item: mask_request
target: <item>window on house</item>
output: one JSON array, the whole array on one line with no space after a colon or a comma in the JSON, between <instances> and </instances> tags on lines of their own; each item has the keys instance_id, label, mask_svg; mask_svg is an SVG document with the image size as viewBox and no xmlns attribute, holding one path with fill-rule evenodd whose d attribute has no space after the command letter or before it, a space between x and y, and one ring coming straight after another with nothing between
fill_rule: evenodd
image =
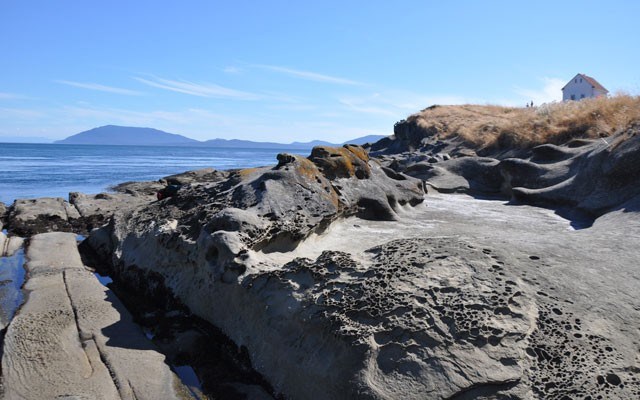
<instances>
[{"instance_id":1,"label":"window on house","mask_svg":"<svg viewBox=\"0 0 640 400\"><path fill-rule=\"evenodd\" d=\"M582 83L582 78L580 78L580 83Z\"/></svg>"},{"instance_id":2,"label":"window on house","mask_svg":"<svg viewBox=\"0 0 640 400\"><path fill-rule=\"evenodd\" d=\"M585 95L583 94L581 94L581 99L585 98Z\"/></svg>"},{"instance_id":3,"label":"window on house","mask_svg":"<svg viewBox=\"0 0 640 400\"><path fill-rule=\"evenodd\" d=\"M575 96L573 93L571 96L571 100L575 100Z\"/></svg>"},{"instance_id":4,"label":"window on house","mask_svg":"<svg viewBox=\"0 0 640 400\"><path fill-rule=\"evenodd\" d=\"M577 83L577 79L578 78L574 79L574 83Z\"/></svg>"}]
</instances>

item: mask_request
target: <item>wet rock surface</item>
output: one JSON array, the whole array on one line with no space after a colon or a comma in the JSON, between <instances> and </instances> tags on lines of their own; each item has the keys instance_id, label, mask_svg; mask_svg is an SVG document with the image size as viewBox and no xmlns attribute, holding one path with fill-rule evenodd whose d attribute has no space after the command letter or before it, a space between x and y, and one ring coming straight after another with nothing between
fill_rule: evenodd
<instances>
[{"instance_id":1,"label":"wet rock surface","mask_svg":"<svg viewBox=\"0 0 640 400\"><path fill-rule=\"evenodd\" d=\"M0 232L0 335L3 333L6 327L13 317L16 311L21 304L24 296L21 290L25 277L25 271L23 267L24 262L23 239L19 237L8 237L2 232Z\"/></svg>"}]
</instances>

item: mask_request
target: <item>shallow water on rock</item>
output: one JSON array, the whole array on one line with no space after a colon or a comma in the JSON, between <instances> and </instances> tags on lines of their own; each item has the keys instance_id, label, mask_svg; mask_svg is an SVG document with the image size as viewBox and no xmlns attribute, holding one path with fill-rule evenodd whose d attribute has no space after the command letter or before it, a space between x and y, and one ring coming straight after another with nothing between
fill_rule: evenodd
<instances>
[{"instance_id":1,"label":"shallow water on rock","mask_svg":"<svg viewBox=\"0 0 640 400\"><path fill-rule=\"evenodd\" d=\"M22 303L24 298L21 288L24 282L26 273L23 266L25 261L24 250L21 249L11 256L4 257L0 257L0 328L4 328L11 320Z\"/></svg>"},{"instance_id":2,"label":"shallow water on rock","mask_svg":"<svg viewBox=\"0 0 640 400\"><path fill-rule=\"evenodd\" d=\"M194 397L199 400L207 398L202 395L202 386L194 370L191 366L185 365L180 366L172 366L174 370L181 380L183 384L187 386Z\"/></svg>"},{"instance_id":3,"label":"shallow water on rock","mask_svg":"<svg viewBox=\"0 0 640 400\"><path fill-rule=\"evenodd\" d=\"M94 272L94 275L103 286L108 287L109 284L113 282L112 278L108 277L110 276L105 276L98 273L99 272Z\"/></svg>"}]
</instances>

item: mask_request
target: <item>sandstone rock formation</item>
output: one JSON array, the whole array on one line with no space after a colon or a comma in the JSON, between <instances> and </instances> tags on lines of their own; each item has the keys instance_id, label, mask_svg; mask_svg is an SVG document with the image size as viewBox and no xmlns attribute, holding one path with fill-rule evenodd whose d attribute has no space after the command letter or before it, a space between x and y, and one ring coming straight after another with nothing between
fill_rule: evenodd
<instances>
[{"instance_id":1,"label":"sandstone rock formation","mask_svg":"<svg viewBox=\"0 0 640 400\"><path fill-rule=\"evenodd\" d=\"M5 399L77 398L81 399L184 399L192 397L164 362L164 358L150 343L112 292L101 285L93 275L84 268L77 251L75 235L70 233L47 233L31 237L27 254L29 279L25 287L29 294L26 302L9 326L3 343L2 367Z\"/></svg>"},{"instance_id":2,"label":"sandstone rock formation","mask_svg":"<svg viewBox=\"0 0 640 400\"><path fill-rule=\"evenodd\" d=\"M499 194L523 203L549 207L568 207L597 217L640 195L640 187L636 184L640 179L640 126L632 127L611 137L594 140L583 139L570 141L562 145L543 144L529 150L507 151L502 149L484 150L485 157L469 157L455 152L464 146L459 139L437 140L437 132L418 128L413 125L404 123L396 127L396 137L377 144L374 148L381 155L383 164L397 171L424 180L426 184L442 192L464 192L480 194ZM391 155L395 149L416 151ZM437 158L445 151L447 156L454 154L452 159Z\"/></svg>"},{"instance_id":3,"label":"sandstone rock formation","mask_svg":"<svg viewBox=\"0 0 640 400\"><path fill-rule=\"evenodd\" d=\"M160 183L164 185L184 185L188 184L212 182L222 180L228 176L228 172L216 170L212 168L199 169L201 170L188 171L183 173L167 176L161 179Z\"/></svg>"},{"instance_id":4,"label":"sandstone rock formation","mask_svg":"<svg viewBox=\"0 0 640 400\"><path fill-rule=\"evenodd\" d=\"M281 153L276 167L231 171L225 180L183 187L174 197L139 208L126 215L116 214L111 223L91 235L89 243L113 265L115 275L152 294L159 288L168 289L195 314L217 325L236 342L249 350L254 367L266 377L278 391L297 398L310 391L310 384L320 393L356 393L367 388L366 384L352 386L350 380L355 378L352 361L343 366L351 373L339 374L338 363L326 364L306 353L308 346L297 346L298 350L290 350L291 343L278 340L278 329L293 329L304 321L295 316L278 316L269 311L268 293L253 292L253 281L273 267L254 262L253 252L270 253L291 250L310 235L320 233L334 220L352 215L371 220L394 220L404 207L414 206L424 201L422 182L386 169L369 160L363 149L355 145L341 148L317 147L309 158ZM307 332L310 341L319 345L316 353L326 351L325 357L352 357L349 353L340 354L340 349L347 349L321 331L316 333ZM284 368L280 363L289 364L298 360L304 368ZM317 379L325 373L338 379L330 386L326 379ZM286 350L287 358L276 357L274 352ZM316 323L328 327L327 321L321 319ZM335 373L329 373L327 367L336 368ZM279 296L290 296L285 290ZM277 306L273 312L283 311Z\"/></svg>"},{"instance_id":5,"label":"sandstone rock formation","mask_svg":"<svg viewBox=\"0 0 640 400\"><path fill-rule=\"evenodd\" d=\"M358 146L338 149L316 147L309 158L280 154L277 167L234 171L211 182L183 186L176 196L114 217L108 225L92 234L88 242L112 268L114 275L151 295L166 296L167 291L195 314L221 328L238 346L247 349L253 366L286 398L544 398L568 396L626 398L640 395L637 359L625 349L640 342L637 331L627 338L614 332L620 321L608 318L600 328L594 324L604 311L593 313L585 291L571 287L563 274L578 270L583 263L602 262L606 255L578 257L565 243L561 218L513 209L514 223L503 222L502 209L469 209L454 202L448 209L449 198L427 197L427 207L414 207L422 201L421 183L400 172L405 171L426 179L429 185L490 192L510 190L501 169L519 163L540 163L532 176L546 166L540 159L565 150L541 147L529 161L510 161L456 156L406 163L402 156L372 162ZM597 223L580 240L600 246L607 222ZM638 321L637 304L619 311L623 320ZM621 270L630 271L633 252L619 259ZM591 280L591 290L606 291L614 285ZM523 238L544 231L547 240L522 242ZM638 283L630 282L621 292L628 297ZM568 272L544 276L564 264ZM563 260L545 257L545 246ZM601 305L611 313L615 306ZM576 155L588 158L581 149ZM551 173L541 179L555 179Z\"/></svg>"}]
</instances>

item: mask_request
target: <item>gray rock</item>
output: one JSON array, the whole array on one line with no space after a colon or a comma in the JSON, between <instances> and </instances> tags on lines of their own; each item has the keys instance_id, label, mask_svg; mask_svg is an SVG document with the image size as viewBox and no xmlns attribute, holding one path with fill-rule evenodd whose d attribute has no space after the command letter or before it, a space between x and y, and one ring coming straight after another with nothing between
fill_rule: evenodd
<instances>
[{"instance_id":1,"label":"gray rock","mask_svg":"<svg viewBox=\"0 0 640 400\"><path fill-rule=\"evenodd\" d=\"M8 219L8 224L11 231L18 235L25 236L30 236L37 233L51 231L65 231L69 232L74 230L74 226L80 217L80 215L74 207L62 198L40 198L36 199L21 199L15 200L11 208Z\"/></svg>"},{"instance_id":2,"label":"gray rock","mask_svg":"<svg viewBox=\"0 0 640 400\"><path fill-rule=\"evenodd\" d=\"M164 362L164 356L157 352L112 292L100 284L94 276L83 267L77 250L75 235L67 233L46 233L32 237L27 252L29 278L25 286L29 293L28 299L9 326L4 341L2 368L6 398L36 399L51 398L131 399L169 399L190 398L188 392Z\"/></svg>"},{"instance_id":3,"label":"gray rock","mask_svg":"<svg viewBox=\"0 0 640 400\"><path fill-rule=\"evenodd\" d=\"M160 183L167 185L182 185L198 183L215 182L225 179L228 175L228 172L224 171L219 171L212 168L206 168L204 169L190 171L165 177L160 180Z\"/></svg>"},{"instance_id":4,"label":"gray rock","mask_svg":"<svg viewBox=\"0 0 640 400\"><path fill-rule=\"evenodd\" d=\"M111 231L98 230L88 239L110 256L117 273L135 284L142 291L152 291L155 284L165 286L195 314L217 325L240 346L247 347L253 365L287 398L416 398L555 398L569 393L578 397L633 399L640 394L637 373L640 363L633 348L640 338L634 328L640 321L637 293L640 284L633 274L639 251L632 245L640 228L638 213L628 212L639 204L637 198L626 202L626 209L599 218L592 228L576 231L551 211L527 206L513 207L499 201L475 200L466 196L427 196L428 206L402 210L394 221L370 221L353 218L336 220L320 235L309 235L290 251L261 251L247 247L237 231L223 231L190 239L180 227L185 220L158 220L147 232L148 223L136 222L142 210L112 222Z\"/></svg>"},{"instance_id":5,"label":"gray rock","mask_svg":"<svg viewBox=\"0 0 640 400\"><path fill-rule=\"evenodd\" d=\"M117 212L122 212L151 202L155 200L155 192L151 194L147 194L143 191L140 191L132 193L104 193L93 195L88 195L77 192L71 192L69 195L69 201L77 210L81 219L76 225L81 233L89 232L95 228L99 227L108 221L111 216Z\"/></svg>"},{"instance_id":6,"label":"gray rock","mask_svg":"<svg viewBox=\"0 0 640 400\"><path fill-rule=\"evenodd\" d=\"M277 390L287 394L301 396L303 392L310 393L307 384L317 386L317 393L324 393L326 380L311 379L326 371L327 366L320 364L296 369L298 376L294 381L291 368L275 368L273 350L282 349L283 343L277 344L275 326L266 325L270 313L260 313L268 303L262 294L256 293L254 299L250 285L262 267L251 262L253 253L273 254L291 250L311 235L322 233L332 221L353 215L372 220L394 220L407 208L422 203L424 193L422 182L402 174L385 172L383 167L369 160L363 149L357 146L346 146L342 148L317 147L308 159L297 155L279 154L277 167L233 171L223 180L184 186L174 197L137 208L129 213L115 214L109 225L94 231L87 242L114 267L114 274L129 282L140 284L140 290L154 291L149 284L164 286L194 313L220 327L238 343L248 348L256 369L267 377ZM242 330L259 332L263 327L269 339L262 342L244 340L237 335ZM329 390L336 395L347 390L347 377L343 374ZM348 362L338 369L338 363L335 372L327 375L332 377L353 366ZM282 328L290 329L292 321L283 321ZM246 325L251 320L260 325ZM154 275L153 279L144 278L148 274ZM352 387L347 393L355 394ZM336 355L336 361L344 358Z\"/></svg>"},{"instance_id":7,"label":"gray rock","mask_svg":"<svg viewBox=\"0 0 640 400\"><path fill-rule=\"evenodd\" d=\"M259 358L267 371L285 368L275 354L282 352L299 361L304 372L291 370L281 373L275 385L288 386L291 398L401 398L423 398L429 392L433 398L452 398L486 382L507 386L518 381L522 371L517 362L524 350L524 343L515 343L511 338L523 335L531 329L530 316L534 309L533 301L520 293L516 304L504 307L508 300L521 289L517 283L505 283L491 266L496 261L484 252L452 238L394 240L367 250L365 263L354 260L349 253L325 251L315 260L295 259L278 270L255 275L244 282L252 298L260 298L267 306L260 322L263 340L271 347L271 356ZM302 375L322 377L311 382ZM251 347L262 346L256 342ZM492 292L506 294L496 296Z\"/></svg>"},{"instance_id":8,"label":"gray rock","mask_svg":"<svg viewBox=\"0 0 640 400\"><path fill-rule=\"evenodd\" d=\"M408 175L424 180L430 186L443 193L461 192L478 193L500 193L502 180L497 169L498 161L490 158L470 157L464 157L462 158L456 158L441 162L436 165L432 165L425 163L417 163L409 166L403 171Z\"/></svg>"},{"instance_id":9,"label":"gray rock","mask_svg":"<svg viewBox=\"0 0 640 400\"><path fill-rule=\"evenodd\" d=\"M5 204L1 202L0 203L0 231L2 231L4 222L6 218L7 214L7 209Z\"/></svg>"},{"instance_id":10,"label":"gray rock","mask_svg":"<svg viewBox=\"0 0 640 400\"><path fill-rule=\"evenodd\" d=\"M309 159L281 153L277 167L229 172L228 179L185 187L174 197L114 216L109 225L95 231L87 241L112 267L115 274L147 293L171 293L194 314L221 328L237 345L247 348L253 365L278 391L291 398L546 398L572 394L578 397L629 398L640 396L640 388L634 377L640 365L633 352L625 351L640 339L625 327L638 323L637 279L631 279L637 253L629 241L640 227L633 216L640 204L632 186L638 163L633 136L606 152L592 142L557 148L541 148L529 159L454 158L431 165L424 159L404 164L401 172L387 167L402 157L371 161L357 148L316 148ZM530 207L510 207L500 202L463 200L458 196L432 197L428 207L405 207L423 200L418 180L406 176L412 174L441 189L517 193L521 184L545 188L551 181L570 185L591 200L598 199L580 169L600 168L600 176L591 169L591 180L613 192L616 184L622 194L607 204L618 204L617 210L598 219L588 231L568 235L570 225L551 212ZM623 223L630 235L616 234L612 244L608 235ZM615 259L615 274L603 266ZM620 168L632 174L628 180Z\"/></svg>"},{"instance_id":11,"label":"gray rock","mask_svg":"<svg viewBox=\"0 0 640 400\"><path fill-rule=\"evenodd\" d=\"M541 164L533 164L533 168L514 168L515 164L506 159L500 166L501 172L510 177L509 182L514 198L522 202L547 206L568 205L587 212L597 217L640 194L640 134L640 128L636 128L602 141L592 142L580 147L581 152L566 150L565 154L574 154L571 158L561 157L560 161ZM523 162L518 164L524 166Z\"/></svg>"},{"instance_id":12,"label":"gray rock","mask_svg":"<svg viewBox=\"0 0 640 400\"><path fill-rule=\"evenodd\" d=\"M81 234L86 234L94 228L101 226L115 213L131 209L155 201L155 189L165 187L158 183L141 183L137 186L130 182L122 192L88 195L76 192L69 193L69 203L61 198L50 198L22 199L16 200L10 209L7 226L11 232L19 235L28 236L44 232L57 231L73 232ZM137 188L133 191L131 187Z\"/></svg>"},{"instance_id":13,"label":"gray rock","mask_svg":"<svg viewBox=\"0 0 640 400\"><path fill-rule=\"evenodd\" d=\"M548 207L571 207L596 216L600 216L640 193L640 188L637 184L640 178L640 127L633 127L612 137L599 140L573 140L561 146L548 144L535 147L527 154L521 154L517 157L505 157L515 153L509 150L495 155L500 159L468 155L462 158L460 152L452 153L456 158L432 165L419 159L419 154L407 155L403 153L394 159L385 158L383 162L392 169L423 180L430 186L442 192L464 192L480 194L500 194L511 197L518 202Z\"/></svg>"},{"instance_id":14,"label":"gray rock","mask_svg":"<svg viewBox=\"0 0 640 400\"><path fill-rule=\"evenodd\" d=\"M145 182L126 182L115 185L108 189L113 191L113 192L126 194L134 196L155 196L156 193L166 185L162 182L156 181L147 181Z\"/></svg>"}]
</instances>

